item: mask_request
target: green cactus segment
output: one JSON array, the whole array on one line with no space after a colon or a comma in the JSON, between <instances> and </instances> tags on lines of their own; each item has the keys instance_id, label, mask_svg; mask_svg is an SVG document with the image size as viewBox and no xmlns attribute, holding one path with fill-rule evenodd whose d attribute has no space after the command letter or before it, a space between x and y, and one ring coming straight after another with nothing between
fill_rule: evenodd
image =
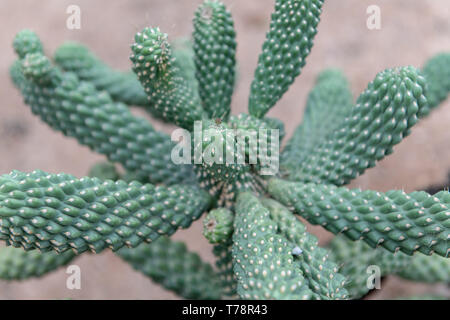
<instances>
[{"instance_id":1,"label":"green cactus segment","mask_svg":"<svg viewBox=\"0 0 450 320\"><path fill-rule=\"evenodd\" d=\"M275 129L279 130L279 134L280 138L285 134L284 125L279 119L273 118L264 118L260 119L245 113L239 113L241 114L231 116L229 122L230 126L235 129L252 130L257 131L262 129L265 130L271 129Z\"/></svg>"},{"instance_id":2,"label":"green cactus segment","mask_svg":"<svg viewBox=\"0 0 450 320\"><path fill-rule=\"evenodd\" d=\"M310 223L319 225L336 234L343 233L353 240L362 239L373 247L380 245L392 252L400 250L410 255L417 251L430 255L434 252L445 257L450 254L450 193L446 191L439 192L433 196L425 192L415 192L407 194L402 191L395 190L384 193L368 190L364 191L329 185L318 185L311 183L305 184L274 179L269 182L268 191L272 196L286 206L293 207L296 213L307 219Z\"/></svg>"},{"instance_id":3,"label":"green cactus segment","mask_svg":"<svg viewBox=\"0 0 450 320\"><path fill-rule=\"evenodd\" d=\"M271 220L269 210L264 207L255 196L250 193L241 193L237 198L236 215L234 224L233 245L233 266L237 282L237 294L244 299L309 299L314 295L308 287L308 282L303 276L299 266L294 260L292 255L293 245L283 237L277 234L277 225Z\"/></svg>"},{"instance_id":4,"label":"green cactus segment","mask_svg":"<svg viewBox=\"0 0 450 320\"><path fill-rule=\"evenodd\" d=\"M84 45L73 42L67 42L62 45L55 51L54 60L63 70L75 73L80 80L91 82L99 90L106 90L114 100L130 105L142 106L154 116L159 118L159 114L153 111L149 104L147 95L134 72L121 72L113 69L102 61ZM174 50L173 54L175 59L174 63L179 67L182 72L184 77L191 83L195 83L195 66L193 60L193 51L191 42L180 39L176 39L173 44Z\"/></svg>"},{"instance_id":5,"label":"green cactus segment","mask_svg":"<svg viewBox=\"0 0 450 320\"><path fill-rule=\"evenodd\" d=\"M114 164L109 162L99 162L92 166L89 172L89 177L94 177L98 178L102 180L112 180L114 181L119 179L120 177L119 173L116 168Z\"/></svg>"},{"instance_id":6,"label":"green cactus segment","mask_svg":"<svg viewBox=\"0 0 450 320\"><path fill-rule=\"evenodd\" d=\"M9 71L9 73L11 80L15 87L21 90L23 85L27 81L24 75L23 74L22 68L22 64L20 60L15 60L11 65Z\"/></svg>"},{"instance_id":7,"label":"green cactus segment","mask_svg":"<svg viewBox=\"0 0 450 320\"><path fill-rule=\"evenodd\" d=\"M67 42L62 45L55 51L54 60L63 70L75 73L80 80L91 82L99 90L106 90L115 101L119 101L129 105L148 106L148 100L147 95L136 76L133 72L121 72L113 69L107 65L91 52L88 48L81 44L73 42Z\"/></svg>"},{"instance_id":8,"label":"green cactus segment","mask_svg":"<svg viewBox=\"0 0 450 320\"><path fill-rule=\"evenodd\" d=\"M230 116L229 125L234 131L238 138L242 132L242 136L249 135L248 140L244 142L243 139L237 139L245 148L242 149L245 158L247 162L251 162L249 156L252 155L257 158L252 160L254 165L258 164L259 160L258 153L264 152L268 149L271 142L270 130L272 129L265 121L244 113L240 113L242 114ZM267 135L262 133L267 131Z\"/></svg>"},{"instance_id":9,"label":"green cactus segment","mask_svg":"<svg viewBox=\"0 0 450 320\"><path fill-rule=\"evenodd\" d=\"M22 68L24 76L37 84L48 85L52 83L52 81L59 81L58 73L54 70L52 65L49 59L41 53L31 53L26 55L22 62Z\"/></svg>"},{"instance_id":10,"label":"green cactus segment","mask_svg":"<svg viewBox=\"0 0 450 320\"><path fill-rule=\"evenodd\" d=\"M216 259L216 265L220 279L222 284L224 296L228 298L235 297L237 288L237 282L235 278L233 267L232 240L232 236L224 243L216 244L213 248L213 253Z\"/></svg>"},{"instance_id":11,"label":"green cactus segment","mask_svg":"<svg viewBox=\"0 0 450 320\"><path fill-rule=\"evenodd\" d=\"M143 244L134 249L124 248L118 251L118 255L132 266L136 270L151 278L155 282L172 291L184 298L189 299L220 299L222 296L222 289L218 275L214 271L211 265L202 261L200 257L195 253L188 251L185 244L181 242L174 241L166 237L162 237L150 244Z\"/></svg>"},{"instance_id":12,"label":"green cactus segment","mask_svg":"<svg viewBox=\"0 0 450 320\"><path fill-rule=\"evenodd\" d=\"M362 241L352 241L342 236L337 236L329 243L330 254L330 258L341 266L339 272L347 277L346 287L352 299L359 299L369 292L367 284L369 278L375 269L370 269L378 266L380 273L380 277L395 273L407 267L409 261L419 255L430 258L421 254L416 254L412 258L400 252L393 254L387 251L382 248L374 249Z\"/></svg>"},{"instance_id":13,"label":"green cactus segment","mask_svg":"<svg viewBox=\"0 0 450 320\"><path fill-rule=\"evenodd\" d=\"M13 81L21 91L26 104L30 105L33 113L37 115L46 123L55 130L61 131L64 135L76 138L79 142L102 154L106 155L110 161L120 163L130 172L137 172L141 175L145 176L153 183L164 183L168 185L176 183L191 182L195 181L195 176L191 165L175 165L171 159L171 153L175 145L166 134L156 131L147 120L134 116L126 105L113 102L108 95L95 89L93 85L87 82L80 82L73 73L61 73L56 68L43 72L42 63L31 63L36 60L40 61L43 56L39 54L29 54L21 62L15 63L11 69L11 74ZM38 75L44 76L41 81Z\"/></svg>"},{"instance_id":14,"label":"green cactus segment","mask_svg":"<svg viewBox=\"0 0 450 320\"><path fill-rule=\"evenodd\" d=\"M173 53L174 63L179 69L183 78L190 84L194 91L198 91L198 84L195 73L196 73L196 68L194 59L194 55L193 44L191 40L187 38L176 38L171 44L173 49Z\"/></svg>"},{"instance_id":15,"label":"green cactus segment","mask_svg":"<svg viewBox=\"0 0 450 320\"><path fill-rule=\"evenodd\" d=\"M263 174L262 167L269 173L262 175L272 176L278 174L279 160L279 155L281 140L284 135L284 127L278 123L277 119L269 118L260 119L246 114L242 113L236 116L231 116L229 123L236 133L238 143L245 148L239 150L245 150L245 158L247 162L253 165L253 170Z\"/></svg>"},{"instance_id":16,"label":"green cactus segment","mask_svg":"<svg viewBox=\"0 0 450 320\"><path fill-rule=\"evenodd\" d=\"M317 144L309 155L303 158L300 167L289 177L293 180L305 182L324 183L330 183L336 185L344 185L369 168L375 166L376 162L393 152L393 147L410 133L410 129L418 120L418 116L423 108L428 108L426 97L426 80L414 67L404 67L403 68L389 69L379 73L360 96L343 123L337 127Z\"/></svg>"},{"instance_id":17,"label":"green cactus segment","mask_svg":"<svg viewBox=\"0 0 450 320\"><path fill-rule=\"evenodd\" d=\"M271 117L266 117L261 119L272 129L277 129L279 133L279 134L280 144L286 134L284 123L280 119Z\"/></svg>"},{"instance_id":18,"label":"green cactus segment","mask_svg":"<svg viewBox=\"0 0 450 320\"><path fill-rule=\"evenodd\" d=\"M234 181L238 175L248 169L245 163L245 157L242 151L240 153L236 143L237 138L233 130L227 125L223 123L217 123L210 120L202 122L202 135L201 139L194 140L194 160L197 164L196 167L200 168L200 172L205 172L207 177L213 178L219 181ZM199 156L201 151L201 163L195 158Z\"/></svg>"},{"instance_id":19,"label":"green cactus segment","mask_svg":"<svg viewBox=\"0 0 450 320\"><path fill-rule=\"evenodd\" d=\"M444 258L437 255L427 256L420 254L416 254L409 259L408 263L405 267L395 274L405 279L419 282L434 283L445 283L450 284L450 258Z\"/></svg>"},{"instance_id":20,"label":"green cactus segment","mask_svg":"<svg viewBox=\"0 0 450 320\"><path fill-rule=\"evenodd\" d=\"M194 21L194 30L193 34L195 58L196 74L199 84L199 92L203 105L204 110L207 112L210 118L218 118L225 120L229 117L231 101L234 87L236 62L235 60L236 50L235 32L233 20L230 13L226 8L224 4L215 0L207 0L196 10Z\"/></svg>"},{"instance_id":21,"label":"green cactus segment","mask_svg":"<svg viewBox=\"0 0 450 320\"><path fill-rule=\"evenodd\" d=\"M24 29L17 34L13 42L13 47L16 53L20 58L24 58L27 54L32 53L43 53L43 47L41 42L39 38L36 33L28 29Z\"/></svg>"},{"instance_id":22,"label":"green cactus segment","mask_svg":"<svg viewBox=\"0 0 450 320\"><path fill-rule=\"evenodd\" d=\"M346 299L348 294L344 287L345 283L345 279L342 275L338 273L338 267L332 260L328 258L328 250L318 247L318 241L316 237L308 233L304 224L299 221L288 209L276 201L264 197L261 201L264 206L269 209L271 219L277 224L278 232L293 244L295 248L293 252L295 260L299 265L302 271L304 276L309 282L309 287L315 295L314 298L319 299Z\"/></svg>"},{"instance_id":23,"label":"green cactus segment","mask_svg":"<svg viewBox=\"0 0 450 320\"><path fill-rule=\"evenodd\" d=\"M319 22L323 0L276 0L275 11L272 15L270 29L266 36L266 40L263 45L262 52L259 57L258 64L252 84L249 102L249 113L254 116L260 118L264 116L276 103L288 89L295 79L300 73L306 62L305 59L309 54L313 45L313 40L317 32L317 27Z\"/></svg>"},{"instance_id":24,"label":"green cactus segment","mask_svg":"<svg viewBox=\"0 0 450 320\"><path fill-rule=\"evenodd\" d=\"M238 136L232 128L226 124L222 123L217 123L211 120L202 121L202 136L194 139L194 157L193 162L197 164L194 166L199 184L202 188L207 189L212 196L218 199L217 205L229 208L234 207L235 200L238 193L244 191L253 191L258 193L262 191L262 186L260 180L255 173L252 165L250 165L245 153L240 147L246 145L239 140Z\"/></svg>"},{"instance_id":25,"label":"green cactus segment","mask_svg":"<svg viewBox=\"0 0 450 320\"><path fill-rule=\"evenodd\" d=\"M145 90L149 99L149 102L154 112L164 119L170 122L190 130L193 128L194 121L201 120L204 116L200 100L197 93L182 76L182 72L173 62L172 51L166 35L157 28L146 28L141 32L137 33L135 37L135 42L131 47L133 52L130 58L133 64L133 69Z\"/></svg>"},{"instance_id":26,"label":"green cactus segment","mask_svg":"<svg viewBox=\"0 0 450 320\"><path fill-rule=\"evenodd\" d=\"M441 257L437 255L428 256L418 253L412 256L408 256L400 252L393 254L381 248L374 249L362 241L352 241L342 236L337 236L330 242L329 247L331 253L329 257L342 266L340 272L347 277L346 287L351 294L352 298L356 299L365 295L369 290L367 287L367 280L371 274L368 270L369 266L378 266L381 273L380 276L392 275L396 275L406 279L419 282L436 283L450 283L450 259Z\"/></svg>"},{"instance_id":27,"label":"green cactus segment","mask_svg":"<svg viewBox=\"0 0 450 320\"><path fill-rule=\"evenodd\" d=\"M431 109L436 107L447 98L450 92L450 53L441 53L434 56L426 62L423 68L423 73L428 83L428 90L427 99L429 103L429 106Z\"/></svg>"},{"instance_id":28,"label":"green cactus segment","mask_svg":"<svg viewBox=\"0 0 450 320\"><path fill-rule=\"evenodd\" d=\"M230 238L233 232L233 225L234 215L229 209L225 208L219 208L211 211L207 214L203 221L203 234L208 241L213 244L224 243Z\"/></svg>"},{"instance_id":29,"label":"green cactus segment","mask_svg":"<svg viewBox=\"0 0 450 320\"><path fill-rule=\"evenodd\" d=\"M4 240L9 245L24 247L26 250L37 249L44 251L54 250L61 252L71 249L78 253L86 251L99 252L108 247L116 251L124 246L135 247L143 242L150 242L162 235L172 235L177 229L189 227L210 206L210 198L204 191L179 185L167 188L133 182L128 184L123 181L103 181L96 178L85 178L79 179L67 174L50 174L40 171L24 173L15 170L12 174L0 176L0 240Z\"/></svg>"},{"instance_id":30,"label":"green cactus segment","mask_svg":"<svg viewBox=\"0 0 450 320\"><path fill-rule=\"evenodd\" d=\"M319 74L314 87L308 97L303 121L301 125L297 127L292 137L287 143L281 155L280 161L282 166L293 172L303 163L302 159L314 152L316 147L321 143L324 138L335 130L344 121L346 116L350 114L353 103L353 99L349 83L341 71L334 69L327 69Z\"/></svg>"},{"instance_id":31,"label":"green cactus segment","mask_svg":"<svg viewBox=\"0 0 450 320\"><path fill-rule=\"evenodd\" d=\"M28 252L18 248L7 247L0 249L0 279L5 280L25 280L30 278L43 276L71 262L76 256L72 251L69 251L59 254L55 252L49 252L41 253L37 251L32 251Z\"/></svg>"}]
</instances>

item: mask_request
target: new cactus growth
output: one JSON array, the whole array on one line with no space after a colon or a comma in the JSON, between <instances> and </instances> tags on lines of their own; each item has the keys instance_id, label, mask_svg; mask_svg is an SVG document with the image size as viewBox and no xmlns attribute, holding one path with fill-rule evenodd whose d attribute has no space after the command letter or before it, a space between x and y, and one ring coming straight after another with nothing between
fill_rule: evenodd
<instances>
[{"instance_id":1,"label":"new cactus growth","mask_svg":"<svg viewBox=\"0 0 450 320\"><path fill-rule=\"evenodd\" d=\"M13 280L40 276L68 263L83 253L110 249L139 271L164 287L187 299L358 299L368 292L366 268L377 263L383 275L393 274L410 280L434 283L449 283L450 227L450 195L447 189L432 195L422 191L409 193L398 190L383 192L347 188L348 183L391 153L417 122L446 99L450 90L450 53L440 53L426 62L423 68L408 66L382 70L354 102L349 84L341 70L329 69L321 72L309 96L303 121L283 149L280 145L285 133L282 121L264 116L278 102L300 73L312 48L324 0L275 0L275 8L251 86L247 114L231 115L231 103L236 76L236 40L232 15L220 1L205 0L195 13L192 41L173 41L159 28L147 27L135 35L130 54L132 71L120 72L112 69L81 44L67 43L57 49L53 61L45 55L43 46L35 32L24 30L16 35L13 44L17 57L10 70L12 80L35 115L52 128L107 157L108 163L97 164L86 177L78 178L65 173L27 172L14 171L0 176L0 240L11 247L0 249L0 279ZM169 136L154 129L148 120L131 114L129 105L141 106L157 119L180 126L194 138L184 142L188 147L188 163L176 164L172 157L176 144ZM187 228L205 213L203 235L214 246L215 266L205 262L182 243L173 241L170 236L181 228ZM321 247L297 215L338 235L327 247ZM115 165L121 165L125 172L118 171ZM242 141L240 133L250 134Z\"/></svg>"}]
</instances>

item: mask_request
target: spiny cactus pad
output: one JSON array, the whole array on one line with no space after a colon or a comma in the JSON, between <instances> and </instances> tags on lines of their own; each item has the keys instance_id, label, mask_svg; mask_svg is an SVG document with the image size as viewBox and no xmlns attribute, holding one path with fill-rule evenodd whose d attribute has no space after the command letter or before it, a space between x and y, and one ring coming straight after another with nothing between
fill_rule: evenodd
<instances>
[{"instance_id":1,"label":"spiny cactus pad","mask_svg":"<svg viewBox=\"0 0 450 320\"><path fill-rule=\"evenodd\" d=\"M237 281L237 292L243 299L312 299L313 293L308 286L308 282L304 277L298 264L294 262L293 250L295 246L282 236L277 234L277 224L271 220L269 210L262 205L258 199L250 193L241 193L237 200L236 215L234 224L233 245L233 258L234 270Z\"/></svg>"},{"instance_id":2,"label":"spiny cactus pad","mask_svg":"<svg viewBox=\"0 0 450 320\"><path fill-rule=\"evenodd\" d=\"M229 209L225 208L219 208L210 211L206 216L203 221L203 234L208 241L213 244L224 243L229 239L233 232L233 223L234 215Z\"/></svg>"},{"instance_id":3,"label":"spiny cactus pad","mask_svg":"<svg viewBox=\"0 0 450 320\"><path fill-rule=\"evenodd\" d=\"M115 101L122 102L129 105L135 105L143 107L153 116L161 120L165 120L151 107L146 93L133 71L123 72L113 69L102 61L84 45L74 42L67 42L57 48L54 54L54 62L65 71L74 72L80 80L91 82L98 90L106 90ZM171 44L174 48L174 64L179 68L183 75L190 83L195 84L195 68L193 58L193 53L192 44L184 39L177 39Z\"/></svg>"},{"instance_id":4,"label":"spiny cactus pad","mask_svg":"<svg viewBox=\"0 0 450 320\"><path fill-rule=\"evenodd\" d=\"M163 118L180 126L189 129L193 128L194 121L201 120L204 116L204 112L202 108L198 94L182 76L182 73L178 67L173 64L172 50L166 34L162 33L158 28L146 28L141 32L137 33L135 37L135 42L132 46L133 53L130 57L133 64L133 69L145 89L154 112L158 114Z\"/></svg>"},{"instance_id":5,"label":"spiny cactus pad","mask_svg":"<svg viewBox=\"0 0 450 320\"><path fill-rule=\"evenodd\" d=\"M120 176L114 164L109 162L99 162L101 163L97 163L93 166L91 168L89 172L89 177L96 177L102 180L114 180L112 181L118 180Z\"/></svg>"},{"instance_id":6,"label":"spiny cactus pad","mask_svg":"<svg viewBox=\"0 0 450 320\"><path fill-rule=\"evenodd\" d=\"M234 88L236 61L235 63L236 47L234 24L230 12L226 10L225 5L220 2L212 0L206 0L196 11L194 20L193 45L195 53L196 76L199 83L199 93L205 110L212 119L219 118L225 121L228 117L230 112L231 98Z\"/></svg>"},{"instance_id":7,"label":"spiny cactus pad","mask_svg":"<svg viewBox=\"0 0 450 320\"><path fill-rule=\"evenodd\" d=\"M394 254L382 248L373 249L363 241L352 241L342 236L336 236L328 246L331 260L336 262L340 267L338 271L346 277L345 287L349 293L351 299L358 299L362 297L370 291L367 282L371 273L370 267L378 267L380 272L379 276L381 277L393 274L405 268L412 257L406 255L400 252ZM425 256L420 253L416 254Z\"/></svg>"},{"instance_id":8,"label":"spiny cactus pad","mask_svg":"<svg viewBox=\"0 0 450 320\"><path fill-rule=\"evenodd\" d=\"M441 53L434 56L427 61L423 68L423 73L426 78L429 85L429 91L427 96L430 108L435 108L443 101L447 98L450 92L450 53Z\"/></svg>"},{"instance_id":9,"label":"spiny cactus pad","mask_svg":"<svg viewBox=\"0 0 450 320\"><path fill-rule=\"evenodd\" d=\"M397 276L413 281L429 283L444 283L450 284L450 259L439 256L438 255L426 256L422 254L416 254L407 260L408 262L406 266L402 269L396 273Z\"/></svg>"},{"instance_id":10,"label":"spiny cactus pad","mask_svg":"<svg viewBox=\"0 0 450 320\"><path fill-rule=\"evenodd\" d=\"M346 288L349 291L351 298L357 299L365 295L370 290L367 286L367 282L369 274L368 268L372 266L378 267L381 273L380 276L395 275L413 281L429 283L450 283L450 259L436 255L428 256L419 253L409 256L401 252L393 254L381 248L374 249L362 241L352 241L342 236L336 236L330 243L328 247L330 251L330 258L341 266L339 272L347 277Z\"/></svg>"},{"instance_id":11,"label":"spiny cactus pad","mask_svg":"<svg viewBox=\"0 0 450 320\"><path fill-rule=\"evenodd\" d=\"M62 45L55 51L54 58L55 63L59 65L65 71L73 72L78 76L80 80L91 82L98 90L105 90L117 101L132 105L145 106L148 104L148 97L136 76L131 70L128 72L122 72L114 70L104 63L97 57L84 45L74 42L67 42Z\"/></svg>"},{"instance_id":12,"label":"spiny cactus pad","mask_svg":"<svg viewBox=\"0 0 450 320\"><path fill-rule=\"evenodd\" d=\"M305 59L309 54L313 45L313 40L317 32L317 27L319 22L323 0L276 0L275 5L275 9L271 19L270 29L266 36L266 40L263 45L262 52L259 57L258 64L251 87L249 103L249 113L254 116L259 117L263 117L276 103L284 94L288 89L295 79L300 73L301 69L306 63Z\"/></svg>"},{"instance_id":13,"label":"spiny cactus pad","mask_svg":"<svg viewBox=\"0 0 450 320\"><path fill-rule=\"evenodd\" d=\"M99 252L108 247L116 251L124 246L135 247L143 242L152 242L161 235L171 235L179 228L186 228L206 210L210 203L209 196L201 190L187 189L181 186L157 187L149 184L143 185L137 182L128 184L122 181L102 181L96 178L85 178L77 179L73 176L65 174L52 175L39 170L29 174L16 171L0 177L0 239L16 247L22 247L27 250L38 249L45 251L54 250L61 252L71 249L78 253L88 251Z\"/></svg>"},{"instance_id":14,"label":"spiny cactus pad","mask_svg":"<svg viewBox=\"0 0 450 320\"><path fill-rule=\"evenodd\" d=\"M315 86L311 91L308 97L302 124L298 126L293 135L287 143L281 154L280 162L284 170L295 172L296 169L302 165L304 158L308 157L323 140L328 135L338 128L349 114L353 105L353 99L348 81L340 70L332 69L327 69L318 75Z\"/></svg>"},{"instance_id":15,"label":"spiny cactus pad","mask_svg":"<svg viewBox=\"0 0 450 320\"><path fill-rule=\"evenodd\" d=\"M236 281L233 267L232 240L232 234L229 239L225 243L221 243L217 244L213 247L213 253L216 259L216 265L223 289L223 294L228 298L235 298L236 296L237 285Z\"/></svg>"},{"instance_id":16,"label":"spiny cactus pad","mask_svg":"<svg viewBox=\"0 0 450 320\"><path fill-rule=\"evenodd\" d=\"M285 207L272 199L264 198L261 203L269 210L270 216L274 222L276 222L279 233L291 242L294 247L292 252L295 260L299 265L306 279L308 280L309 286L317 299L347 299L347 293L344 288L345 280L343 276L339 274L337 265L328 259L328 251L319 247L317 238L306 231L306 227Z\"/></svg>"},{"instance_id":17,"label":"spiny cactus pad","mask_svg":"<svg viewBox=\"0 0 450 320\"><path fill-rule=\"evenodd\" d=\"M250 142L239 139L239 135L235 131L229 124L223 123L217 123L211 120L207 120L202 122L201 131L201 138L193 140L194 150L193 160L196 164L194 168L197 174L197 178L201 187L208 189L211 195L218 198L217 205L232 208L238 193L244 191L262 192L262 181L257 168L257 158L253 164L249 161L247 151L250 150L257 152L256 147L259 143L258 138ZM201 155L202 159L197 159L197 154Z\"/></svg>"},{"instance_id":18,"label":"spiny cactus pad","mask_svg":"<svg viewBox=\"0 0 450 320\"><path fill-rule=\"evenodd\" d=\"M222 296L222 289L218 275L208 263L202 261L200 257L195 253L188 251L185 244L181 242L174 241L166 237L162 237L150 244L143 244L135 248L123 248L116 253L136 270L151 278L155 282L160 284L167 289L173 291L182 297L188 299L220 299Z\"/></svg>"},{"instance_id":19,"label":"spiny cactus pad","mask_svg":"<svg viewBox=\"0 0 450 320\"><path fill-rule=\"evenodd\" d=\"M40 277L65 265L71 262L76 256L72 251L69 251L59 254L55 252L46 252L42 253L38 251L25 251L19 248L8 247L0 249L0 280L24 280L35 277Z\"/></svg>"},{"instance_id":20,"label":"spiny cactus pad","mask_svg":"<svg viewBox=\"0 0 450 320\"><path fill-rule=\"evenodd\" d=\"M362 239L374 248L379 245L393 252L400 250L410 255L417 251L428 255L434 253L446 257L450 255L450 193L446 191L439 192L433 196L423 192L415 192L407 194L403 191L395 190L384 193L370 190L348 189L344 187L306 183L290 182L274 179L269 182L268 190L270 194L283 204L294 208L295 213L299 214L313 224L317 224L336 234L343 233L353 240Z\"/></svg>"},{"instance_id":21,"label":"spiny cactus pad","mask_svg":"<svg viewBox=\"0 0 450 320\"><path fill-rule=\"evenodd\" d=\"M43 53L43 47L41 42L38 36L32 30L24 29L18 33L14 39L13 43L13 47L16 53L20 58L24 58L27 54L32 53Z\"/></svg>"},{"instance_id":22,"label":"spiny cactus pad","mask_svg":"<svg viewBox=\"0 0 450 320\"><path fill-rule=\"evenodd\" d=\"M22 69L25 76L26 77L37 83L42 83L43 85L48 84L52 82L52 75L53 69L50 60L40 52L36 52L38 53L33 53L27 54L23 60L22 65Z\"/></svg>"},{"instance_id":23,"label":"spiny cactus pad","mask_svg":"<svg viewBox=\"0 0 450 320\"><path fill-rule=\"evenodd\" d=\"M171 161L170 154L175 145L166 134L156 131L150 123L144 119L134 116L125 105L113 102L107 93L96 90L91 83L79 81L72 73L61 73L56 69L52 69L51 78L51 83L39 81L35 76L26 78L30 71L26 75L20 64L14 64L11 73L14 80L23 94L25 102L31 106L31 110L50 126L68 136L76 138L79 142L108 157L111 161L121 163L128 171L133 172L139 171L141 175L146 175L152 183L166 183L170 184L191 181L195 179L192 167L188 165L178 166ZM26 63L28 55L22 63Z\"/></svg>"},{"instance_id":24,"label":"spiny cactus pad","mask_svg":"<svg viewBox=\"0 0 450 320\"><path fill-rule=\"evenodd\" d=\"M35 115L52 128L105 156L107 161L95 165L86 177L80 179L68 174L52 174L37 170L31 173L16 171L0 176L0 240L14 248L0 249L0 278L12 280L40 276L74 259L77 253L113 250L136 270L186 299L358 299L367 294L368 266L379 265L382 276L395 275L409 280L440 284L449 282L450 228L450 196L448 190L431 195L425 192L353 190L343 187L393 151L416 123L447 98L449 91L450 52L437 53L420 70L411 66L388 69L379 73L355 101L344 73L335 69L327 69L320 73L307 100L303 120L283 149L282 140L286 133L283 122L265 115L283 96L300 73L313 46L324 0L277 0L251 85L247 113L231 114L232 95L236 81L236 34L231 13L220 0L204 0L194 14L192 40L172 39L157 27L146 27L135 35L130 57L132 72L114 70L94 55L87 47L71 42L58 47L54 55L56 65L45 55L41 41L33 31L23 30L16 35L13 46L18 58L10 67L10 77ZM206 211L203 236L211 243L216 266L204 262L181 242L173 241L168 237L181 228L187 228ZM326 249L321 247L296 214L338 235ZM155 130L151 121L162 121L185 129L174 132L184 141L173 142L169 135ZM154 116L149 119L133 115L128 105L138 105Z\"/></svg>"},{"instance_id":25,"label":"spiny cactus pad","mask_svg":"<svg viewBox=\"0 0 450 320\"><path fill-rule=\"evenodd\" d=\"M318 141L302 160L300 166L290 174L290 179L304 182L327 183L338 185L346 184L369 168L374 167L376 162L393 152L393 146L397 144L410 133L410 128L417 123L419 114L423 108L428 108L426 97L426 81L417 69L410 67L388 69L378 74L359 97L355 106L350 109L344 121L327 135Z\"/></svg>"}]
</instances>

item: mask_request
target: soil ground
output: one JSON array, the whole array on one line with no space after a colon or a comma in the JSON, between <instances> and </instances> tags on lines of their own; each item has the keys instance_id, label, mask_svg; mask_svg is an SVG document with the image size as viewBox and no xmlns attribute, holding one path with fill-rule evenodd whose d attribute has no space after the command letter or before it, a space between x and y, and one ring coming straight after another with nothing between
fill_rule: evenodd
<instances>
[{"instance_id":1,"label":"soil ground","mask_svg":"<svg viewBox=\"0 0 450 320\"><path fill-rule=\"evenodd\" d=\"M38 168L51 172L67 172L79 176L85 175L91 165L103 158L58 133L54 132L32 115L9 80L8 69L15 58L10 45L14 36L22 28L30 28L39 33L49 55L65 40L75 40L87 44L99 56L112 66L125 70L130 68L129 55L133 34L146 26L159 26L172 37L187 36L191 33L193 12L201 0L114 0L63 0L23 1L3 0L0 4L0 18L2 25L0 38L0 173L7 173L14 169L26 171ZM345 71L356 97L380 70L390 67L405 65L422 66L425 60L438 52L450 49L450 13L448 0L327 0L322 19L312 52L302 73L290 90L269 114L285 121L288 138L301 120L306 98L318 72L328 67L338 67ZM412 134L396 147L394 153L352 183L351 187L369 188L384 191L394 188L403 189L407 192L445 181L450 165L450 102L448 101L413 128ZM176 299L175 295L166 291L138 273L109 251L98 256L84 255L74 262L82 269L82 290L66 290L66 270L60 270L42 278L18 283L0 282L0 299L59 299L63 298L108 299ZM274 0L224 0L233 13L238 39L239 82L233 101L233 113L246 112L249 88L273 7ZM383 288L370 297L377 299L411 295L426 292L449 292L442 286L418 285L391 277L383 283ZM191 229L176 233L175 238L186 240L190 248L198 252L207 260L212 261L211 248L201 236L201 223L197 222ZM81 30L67 30L66 25L66 8L71 4L80 5L82 21ZM381 30L371 30L366 27L366 7L376 3L381 9ZM331 238L330 234L317 227L309 227L324 244ZM157 126L168 132L172 128Z\"/></svg>"}]
</instances>

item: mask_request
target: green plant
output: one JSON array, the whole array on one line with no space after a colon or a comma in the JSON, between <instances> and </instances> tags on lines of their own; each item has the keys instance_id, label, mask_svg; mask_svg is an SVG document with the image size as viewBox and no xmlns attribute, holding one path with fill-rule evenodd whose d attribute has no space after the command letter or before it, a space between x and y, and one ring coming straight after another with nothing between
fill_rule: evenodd
<instances>
[{"instance_id":1,"label":"green plant","mask_svg":"<svg viewBox=\"0 0 450 320\"><path fill-rule=\"evenodd\" d=\"M450 90L450 53L442 53L430 59L421 70L411 67L400 67L380 72L354 103L346 77L338 69L321 72L308 98L304 119L280 155L280 171L273 177L259 173L266 164L260 157L251 163L252 154L264 151L275 157L280 149L271 149L285 137L282 121L264 116L288 89L300 72L311 49L324 0L276 0L275 9L250 90L249 114L229 115L235 79L235 34L231 15L221 2L206 0L195 13L193 42L169 42L168 37L157 28L147 28L136 34L131 56L134 74L115 71L102 62L84 46L73 43L64 44L55 52L54 64L45 56L39 37L27 29L15 36L14 48L18 56L10 71L12 79L32 111L51 127L106 156L110 162L92 168L90 176L79 179L67 174L53 174L37 171L26 173L16 171L0 176L0 239L15 248L0 249L0 277L9 280L39 276L69 262L84 251L99 252L109 247L137 270L185 298L215 299L229 297L248 299L338 299L359 298L368 292L366 267L377 263L384 275L393 274L417 281L449 283L450 195L447 190L436 193L392 191L386 193L348 189L345 185L390 153L418 121L445 100ZM170 157L175 145L169 136L155 130L147 120L134 116L126 104L139 105L155 117L203 136L188 146L210 151L213 158L240 145L232 131L278 130L278 136L266 136L258 131L254 143L245 140L242 151L233 154L233 162L175 164ZM203 234L213 245L217 261L215 269L181 244L168 238L179 229L188 227L207 210ZM295 214L338 235L327 248L320 248L316 239ZM213 142L222 141L223 150L212 148ZM112 163L121 164L126 173L120 173ZM196 123L203 125L200 132L195 131ZM211 131L214 138L204 139Z\"/></svg>"}]
</instances>

